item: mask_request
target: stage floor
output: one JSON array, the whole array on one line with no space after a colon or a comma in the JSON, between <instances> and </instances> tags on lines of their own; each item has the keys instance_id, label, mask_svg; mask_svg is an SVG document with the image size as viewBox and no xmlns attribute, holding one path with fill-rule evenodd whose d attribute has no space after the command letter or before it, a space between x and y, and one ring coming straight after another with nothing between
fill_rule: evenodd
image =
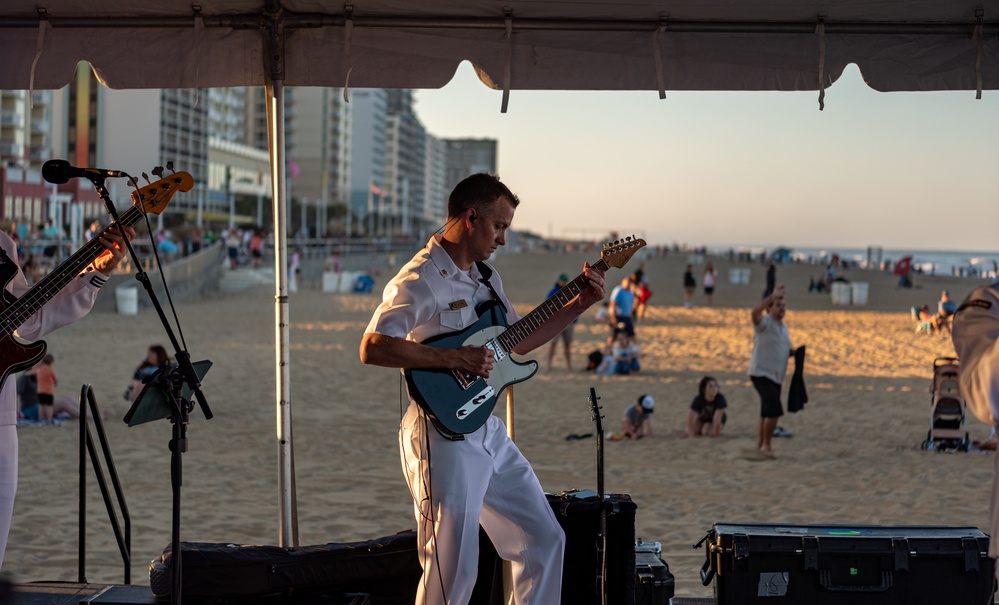
<instances>
[{"instance_id":1,"label":"stage floor","mask_svg":"<svg viewBox=\"0 0 999 605\"><path fill-rule=\"evenodd\" d=\"M5 605L92 605L108 604L131 605L151 605L165 602L157 600L148 586L128 585L85 584L68 582L36 582L9 585L7 599L2 599Z\"/></svg>"}]
</instances>

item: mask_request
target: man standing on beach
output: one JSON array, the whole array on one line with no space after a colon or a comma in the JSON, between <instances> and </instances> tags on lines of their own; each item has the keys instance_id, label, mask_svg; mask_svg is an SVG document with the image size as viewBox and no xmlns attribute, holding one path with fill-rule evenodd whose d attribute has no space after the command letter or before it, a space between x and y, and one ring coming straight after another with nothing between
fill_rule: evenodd
<instances>
[{"instance_id":1,"label":"man standing on beach","mask_svg":"<svg viewBox=\"0 0 999 605\"><path fill-rule=\"evenodd\" d=\"M994 426L999 423L999 281L990 285L977 287L964 301L954 314L952 330L952 339L960 364L960 390L974 415L984 423ZM999 455L997 455L990 504L991 519L989 534L995 538L999 533ZM999 540L992 539L989 546L989 557L999 560ZM995 571L999 577L999 565Z\"/></svg>"},{"instance_id":2,"label":"man standing on beach","mask_svg":"<svg viewBox=\"0 0 999 605\"><path fill-rule=\"evenodd\" d=\"M780 397L781 387L792 351L788 328L783 322L786 312L784 297L785 286L781 284L774 289L773 293L756 304L751 311L751 317L754 328L754 343L749 368L749 374L753 385L761 399L761 417L758 429L757 447L762 457L773 458L771 442L779 417L783 415L783 409Z\"/></svg>"},{"instance_id":3,"label":"man standing on beach","mask_svg":"<svg viewBox=\"0 0 999 605\"><path fill-rule=\"evenodd\" d=\"M15 334L22 340L35 341L56 329L78 320L91 310L100 289L125 254L125 245L116 228L95 235L107 249L82 273L53 296L42 308L16 328ZM0 393L0 568L2 564L11 522L18 475L18 444L16 428L17 404L15 380L9 379L3 383ZM17 271L6 285L7 290L17 298L23 295L30 289L22 272ZM17 248L15 243L6 233L0 232L0 245L14 267L18 267ZM16 362L17 358L13 351L6 351L4 359L8 363ZM126 227L125 232L130 240L135 234L134 228ZM9 341L11 335L4 335Z\"/></svg>"},{"instance_id":4,"label":"man standing on beach","mask_svg":"<svg viewBox=\"0 0 999 605\"><path fill-rule=\"evenodd\" d=\"M514 598L517 605L559 603L565 538L532 468L508 435L503 422L493 414L476 431L455 438L440 431L411 395L399 429L401 463L413 498L423 576L417 591L417 604L464 605L470 600L477 573L479 525L485 529L501 557L512 562ZM478 320L475 308L494 299L506 307L506 319L511 323L519 319L503 290L501 279L485 262L504 241L519 200L497 177L485 173L470 176L456 186L448 199L448 221L384 288L383 300L370 321L359 347L362 363L396 368L441 369L487 378L498 362L490 348L475 345L452 349L419 344L430 337L460 331ZM512 352L523 355L549 341L590 306L603 299L606 289L603 272L583 265L589 286L516 346Z\"/></svg>"}]
</instances>

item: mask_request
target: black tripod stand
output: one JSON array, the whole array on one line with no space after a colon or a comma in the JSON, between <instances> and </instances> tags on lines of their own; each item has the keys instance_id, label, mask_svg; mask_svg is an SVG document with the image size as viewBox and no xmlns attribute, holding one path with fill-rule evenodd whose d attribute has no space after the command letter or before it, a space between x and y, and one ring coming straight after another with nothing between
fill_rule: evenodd
<instances>
[{"instance_id":1,"label":"black tripod stand","mask_svg":"<svg viewBox=\"0 0 999 605\"><path fill-rule=\"evenodd\" d=\"M123 224L104 185L104 176L100 173L89 173L85 175L95 186L114 222L108 229L118 229L137 271L136 279L143 284L174 349L176 365L165 365L144 381L145 385L124 418L130 426L161 418L170 418L173 428L169 449L171 453L171 478L173 498L172 531L172 547L173 555L171 605L181 605L182 574L180 540L180 499L182 480L182 454L187 451L186 429L194 406L192 398L196 399L206 419L211 419L213 415L201 390L200 381L211 365L208 361L198 362L198 368L191 362L189 353L180 344L153 290L150 280L124 231ZM180 175L175 174L143 189L154 189L162 183L168 188L172 185L179 187ZM158 176L162 174L162 167L152 172Z\"/></svg>"}]
</instances>

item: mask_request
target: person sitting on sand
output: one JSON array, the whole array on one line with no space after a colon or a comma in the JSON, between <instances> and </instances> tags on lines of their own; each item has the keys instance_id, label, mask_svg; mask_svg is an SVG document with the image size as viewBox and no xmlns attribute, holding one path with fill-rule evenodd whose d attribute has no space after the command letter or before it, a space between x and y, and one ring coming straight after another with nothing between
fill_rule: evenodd
<instances>
[{"instance_id":1,"label":"person sitting on sand","mask_svg":"<svg viewBox=\"0 0 999 605\"><path fill-rule=\"evenodd\" d=\"M685 435L695 437L711 435L709 436L717 438L721 436L721 430L726 420L726 413L727 403L724 396L719 391L717 380L710 376L705 376L699 381L698 394L693 400L688 410Z\"/></svg>"},{"instance_id":2,"label":"person sitting on sand","mask_svg":"<svg viewBox=\"0 0 999 605\"><path fill-rule=\"evenodd\" d=\"M639 397L636 403L629 406L626 410L623 417L621 431L619 435L612 436L612 440L627 438L640 439L644 437L651 437L653 433L651 421L651 414L653 413L655 404L654 399L651 395L645 394Z\"/></svg>"},{"instance_id":3,"label":"person sitting on sand","mask_svg":"<svg viewBox=\"0 0 999 605\"><path fill-rule=\"evenodd\" d=\"M637 343L633 337L629 337L625 330L621 330L616 332L611 355L612 359L613 373L620 375L628 375L639 372L640 364L639 360L640 354Z\"/></svg>"}]
</instances>

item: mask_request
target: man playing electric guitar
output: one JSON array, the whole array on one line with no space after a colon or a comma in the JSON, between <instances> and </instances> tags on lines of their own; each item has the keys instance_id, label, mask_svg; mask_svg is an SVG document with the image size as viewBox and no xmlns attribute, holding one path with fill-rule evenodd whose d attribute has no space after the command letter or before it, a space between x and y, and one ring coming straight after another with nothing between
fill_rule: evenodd
<instances>
[{"instance_id":1,"label":"man playing electric guitar","mask_svg":"<svg viewBox=\"0 0 999 605\"><path fill-rule=\"evenodd\" d=\"M51 298L43 307L17 326L14 335L22 339L34 341L58 328L80 319L90 311L101 287L126 253L126 247L115 226L107 230L98 237L106 250L95 259L87 269ZM4 381L0 395L0 567L2 563L9 531L17 482L18 450L16 427L16 405L15 380L10 376ZM0 231L0 245L8 257L0 266L0 278L7 280L4 295L9 304L11 296L19 297L30 289L19 267L15 242L4 232ZM0 359L6 371L15 360L13 350L0 350ZM130 240L135 236L135 230L126 226L125 233ZM8 337L5 341L13 347L13 343Z\"/></svg>"},{"instance_id":2,"label":"man playing electric guitar","mask_svg":"<svg viewBox=\"0 0 999 605\"><path fill-rule=\"evenodd\" d=\"M502 421L491 414L480 427L462 436L436 429L426 411L411 396L399 432L401 462L413 498L423 576L417 594L417 604L464 605L469 601L476 578L478 559L478 534L480 522L502 558L512 562L515 604L547 605L559 603L565 538L532 468L509 437ZM501 280L485 261L502 244L520 200L495 176L477 173L459 183L449 196L447 224L385 287L382 302L368 325L360 345L360 358L366 364L405 369L441 369L472 377L487 377L502 360L490 346L436 347L420 343L430 338L467 328L478 320L476 309L485 303L495 303L510 324L519 318L504 293ZM523 355L546 343L605 294L604 272L584 264L585 282L578 294L511 350Z\"/></svg>"}]
</instances>

